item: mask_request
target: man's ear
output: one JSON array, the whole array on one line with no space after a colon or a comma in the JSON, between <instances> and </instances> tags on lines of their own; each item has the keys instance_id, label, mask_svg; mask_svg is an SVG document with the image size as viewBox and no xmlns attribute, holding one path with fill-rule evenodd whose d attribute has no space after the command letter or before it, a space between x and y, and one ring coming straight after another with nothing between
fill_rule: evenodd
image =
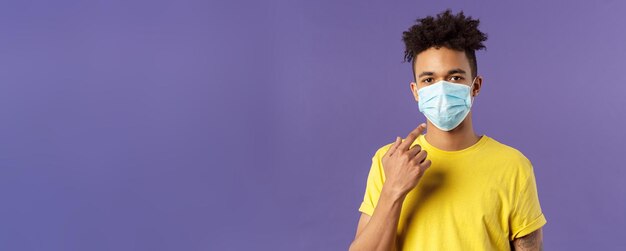
<instances>
[{"instance_id":1,"label":"man's ear","mask_svg":"<svg viewBox=\"0 0 626 251\"><path fill-rule=\"evenodd\" d=\"M414 82L410 82L410 89L413 95L416 102L419 102L419 98L417 92L417 84Z\"/></svg>"},{"instance_id":2,"label":"man's ear","mask_svg":"<svg viewBox=\"0 0 626 251\"><path fill-rule=\"evenodd\" d=\"M478 95L482 87L482 80L483 80L481 76L479 75L477 75L474 80L472 88L472 97L474 97Z\"/></svg>"}]
</instances>

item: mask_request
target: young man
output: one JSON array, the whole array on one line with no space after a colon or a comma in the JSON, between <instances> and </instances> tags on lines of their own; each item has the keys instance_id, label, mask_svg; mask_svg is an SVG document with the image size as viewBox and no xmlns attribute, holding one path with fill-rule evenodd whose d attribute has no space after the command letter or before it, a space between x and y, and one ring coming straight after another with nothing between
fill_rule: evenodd
<instances>
[{"instance_id":1,"label":"young man","mask_svg":"<svg viewBox=\"0 0 626 251\"><path fill-rule=\"evenodd\" d=\"M479 21L465 16L462 11L454 16L447 10L435 16L418 19L416 24L402 34L406 45L405 60L411 61L415 81L409 84L420 111L427 117L427 124L421 124L403 140L397 137L395 142L380 147L373 156L364 198L359 210L361 214L355 238L350 246L351 250L542 250L542 227L547 221L540 207L533 169L530 161L519 151L485 135L479 136L473 130L470 109L482 86L482 77L477 75L475 51L486 47L482 43L488 37L478 29ZM428 127L428 133L421 134Z\"/></svg>"}]
</instances>

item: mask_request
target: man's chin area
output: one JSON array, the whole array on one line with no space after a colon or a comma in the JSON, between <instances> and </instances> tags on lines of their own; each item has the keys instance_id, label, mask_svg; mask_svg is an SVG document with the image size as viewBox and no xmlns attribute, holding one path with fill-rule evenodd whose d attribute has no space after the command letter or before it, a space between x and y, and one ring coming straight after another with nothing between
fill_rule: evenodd
<instances>
[{"instance_id":1,"label":"man's chin area","mask_svg":"<svg viewBox=\"0 0 626 251\"><path fill-rule=\"evenodd\" d=\"M463 121L463 122L456 127L448 131L443 130L434 125L432 122L428 121L427 124L427 131L435 130L441 133L448 133L452 134L463 131L463 130L467 125L469 122L466 120Z\"/></svg>"}]
</instances>

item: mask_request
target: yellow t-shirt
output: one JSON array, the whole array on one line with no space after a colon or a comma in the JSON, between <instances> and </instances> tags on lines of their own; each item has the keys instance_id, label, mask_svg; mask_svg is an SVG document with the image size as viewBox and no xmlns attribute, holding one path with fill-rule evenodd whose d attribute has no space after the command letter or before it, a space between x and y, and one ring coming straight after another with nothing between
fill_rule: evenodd
<instances>
[{"instance_id":1,"label":"yellow t-shirt","mask_svg":"<svg viewBox=\"0 0 626 251\"><path fill-rule=\"evenodd\" d=\"M457 151L445 151L434 147L426 141L424 135L420 135L411 145L419 144L428 154L427 158L433 162L416 187L408 193L403 204L398 224L397 235L397 247L401 250L510 250L509 241L526 235L542 227L547 221L540 207L532 164L521 152L484 135L473 146ZM375 210L385 178L382 162L382 157L393 143L390 143L379 148L373 156L363 202L358 210L371 216Z\"/></svg>"}]
</instances>

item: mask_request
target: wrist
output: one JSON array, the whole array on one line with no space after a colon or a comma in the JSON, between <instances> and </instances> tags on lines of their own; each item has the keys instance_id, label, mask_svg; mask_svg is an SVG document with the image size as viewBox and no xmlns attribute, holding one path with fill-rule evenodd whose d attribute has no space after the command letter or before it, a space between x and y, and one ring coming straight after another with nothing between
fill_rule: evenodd
<instances>
[{"instance_id":1,"label":"wrist","mask_svg":"<svg viewBox=\"0 0 626 251\"><path fill-rule=\"evenodd\" d=\"M403 201L407 194L397 189L390 188L389 186L383 186L381 193L381 196L383 196L395 202L402 201Z\"/></svg>"}]
</instances>

